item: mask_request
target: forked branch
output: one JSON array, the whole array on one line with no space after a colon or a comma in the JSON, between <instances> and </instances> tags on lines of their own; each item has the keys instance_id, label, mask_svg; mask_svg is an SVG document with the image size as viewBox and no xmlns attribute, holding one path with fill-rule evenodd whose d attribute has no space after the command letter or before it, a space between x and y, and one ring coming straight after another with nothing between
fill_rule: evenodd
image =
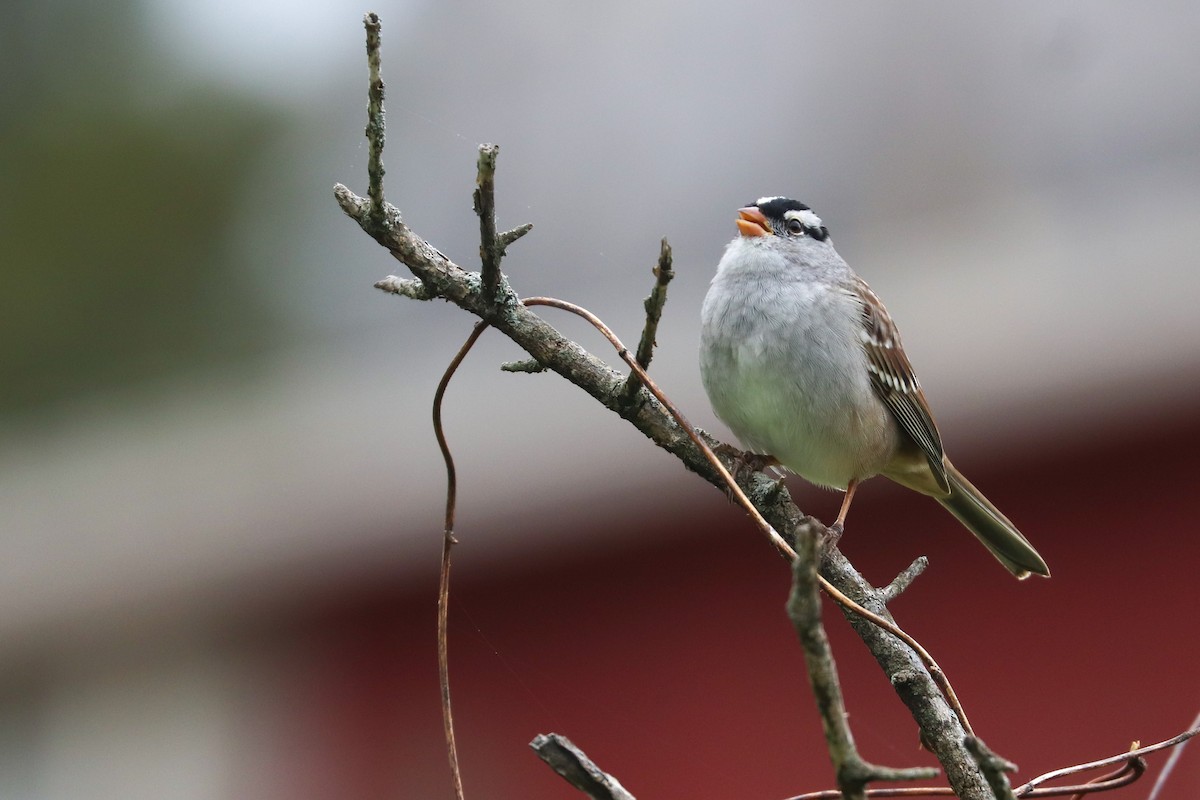
<instances>
[{"instance_id":1,"label":"forked branch","mask_svg":"<svg viewBox=\"0 0 1200 800\"><path fill-rule=\"evenodd\" d=\"M886 768L869 763L860 756L851 733L833 655L822 623L818 578L815 567L819 561L818 538L811 524L797 530L796 546L798 557L793 563L793 584L787 607L788 613L803 646L810 683L825 729L825 736L840 790L845 800L864 800L866 784L875 781L908 781L937 776L937 769L920 767L903 769Z\"/></svg>"},{"instance_id":2,"label":"forked branch","mask_svg":"<svg viewBox=\"0 0 1200 800\"><path fill-rule=\"evenodd\" d=\"M367 21L372 77L369 111L373 120L368 124L370 199L359 198L343 185L334 186L335 196L343 210L413 273L415 281L391 277L380 283L382 289L412 297L446 299L486 321L522 347L538 363L562 375L634 425L658 445L679 457L685 466L721 488L735 485L728 468L711 450L712 441L689 425L649 380L634 357L615 341L620 353L645 386L659 399L658 403L624 404L622 398L628 379L561 334L529 309L533 300L497 303L497 294L487 291L482 273L464 270L410 229L383 195L383 130L382 85L378 78L379 19L369 14ZM963 743L962 715L947 702L919 657L904 643L917 644L897 628L880 604L878 609L857 612L893 631L870 646L891 654L888 659L905 663L910 682L927 682L925 696L952 724L940 724L924 736L941 761L972 765ZM777 530L789 537L802 519L819 526L800 512L775 482L758 473L739 474L737 498L779 550L794 558L791 548ZM821 568L831 594L846 608L849 594L875 599L878 593L847 565L831 571L829 557ZM976 766L973 774L968 770L946 770L963 797L985 799L986 788ZM564 308L571 305L543 298L539 302ZM502 285L496 262L490 280ZM495 168L492 161L483 159L484 168ZM520 234L500 236L508 240Z\"/></svg>"},{"instance_id":3,"label":"forked branch","mask_svg":"<svg viewBox=\"0 0 1200 800\"><path fill-rule=\"evenodd\" d=\"M624 419L707 481L731 493L776 547L795 562L792 545L799 529L819 537L825 528L801 513L775 481L755 472L730 475L731 457L719 458L713 451L714 440L692 427L645 373L670 273L670 252L664 240L655 288L646 304L647 322L637 354L630 354L613 334L587 310L553 298L529 298L522 303L506 284L499 265L507 247L531 229L528 224L497 234L495 222L494 177L498 147L484 144L479 157L475 206L480 222L480 272L464 270L410 229L384 197L382 155L385 133L379 53L380 21L373 13L366 18L370 79L367 133L369 150L367 198L360 198L340 183L333 188L341 209L410 270L414 278L389 277L375 285L382 290L414 299L444 298L482 319L439 386L435 423L447 462L449 485L439 609L439 660L442 673L445 720L456 794L462 797L450 710L445 631L453 530L454 471L440 421L440 400L448 381L472 343L489 324L506 335L531 355L520 369L544 368L557 372ZM991 800L995 793L1004 794L1002 762L966 742L971 729L949 683L927 651L895 625L885 605L911 582L925 565L918 561L882 591L870 586L834 547L821 558L819 582L842 608L881 666L920 726L924 740L943 765L952 790L961 800ZM890 772L864 763L854 750L848 731L829 724L829 713L839 714L837 702L823 702L828 729L850 746L834 756L840 785L852 796L893 796L938 790L862 789L867 781L883 777L909 779L917 774L909 770ZM559 332L529 309L535 305L551 305L588 318L612 343L631 370L627 378ZM798 580L803 574L805 595L812 592L815 557L797 563ZM1012 792L1017 798L1059 791L1035 787L1033 781ZM654 401L632 402L642 386L654 397ZM800 615L812 617L806 602L794 599ZM1120 780L1137 769L1127 765Z\"/></svg>"}]
</instances>

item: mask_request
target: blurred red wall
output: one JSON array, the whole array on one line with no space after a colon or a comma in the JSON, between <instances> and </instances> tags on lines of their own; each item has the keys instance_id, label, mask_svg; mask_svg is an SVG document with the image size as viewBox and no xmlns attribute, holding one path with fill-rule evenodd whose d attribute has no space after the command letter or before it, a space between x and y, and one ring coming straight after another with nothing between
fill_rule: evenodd
<instances>
[{"instance_id":1,"label":"blurred red wall","mask_svg":"<svg viewBox=\"0 0 1200 800\"><path fill-rule=\"evenodd\" d=\"M582 545L559 548L557 557L496 565L473 559L469 540L456 550L450 638L453 701L467 797L569 798L578 795L537 759L526 745L538 732L564 733L638 797L781 798L834 785L795 636L782 610L790 580L786 565L721 495L697 480L695 494L676 506L646 509L638 547L596 552L604 533L563 530ZM899 623L921 640L948 673L977 731L993 749L1020 765L1017 783L1052 769L1119 753L1135 739L1148 744L1181 732L1200 709L1196 596L1200 546L1194 453L1200 450L1200 422L1175 416L1156 427L959 466L1020 525L1046 558L1055 577L1016 582L934 502L873 480L857 498L841 548L872 581L883 584L919 554L930 556L930 569L892 606ZM372 585L296 613L296 634L305 641L304 679L293 684L289 720L294 798L451 797L442 739L434 635L438 532L430 531L427 582L418 588ZM826 614L856 737L865 758L893 767L936 763L919 748L915 726L866 651L830 603ZM1161 799L1200 797L1200 747L1186 755ZM799 488L802 508L832 517L838 498ZM1166 755L1157 755L1141 784L1114 796L1145 797ZM615 497L612 509L596 508L597 526L624 516Z\"/></svg>"}]
</instances>

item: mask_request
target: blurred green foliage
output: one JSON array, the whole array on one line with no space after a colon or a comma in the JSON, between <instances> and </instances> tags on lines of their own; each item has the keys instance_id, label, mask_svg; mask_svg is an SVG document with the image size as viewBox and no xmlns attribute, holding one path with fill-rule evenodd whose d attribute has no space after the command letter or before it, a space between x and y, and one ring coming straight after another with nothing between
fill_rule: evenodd
<instances>
[{"instance_id":1,"label":"blurred green foliage","mask_svg":"<svg viewBox=\"0 0 1200 800\"><path fill-rule=\"evenodd\" d=\"M85 25L77 19L57 27L27 4L14 14L0 44L6 51L0 58L11 80L0 97L5 106L0 121L0 415L37 410L85 393L152 381L178 370L241 363L263 353L277 335L275 322L232 231L254 224L237 218L254 211L239 199L252 165L283 127L281 116L225 89L205 85L168 63L142 40L138 28L113 22L134 17L124 3L79 12L104 24ZM60 3L59 18L72 17Z\"/></svg>"}]
</instances>

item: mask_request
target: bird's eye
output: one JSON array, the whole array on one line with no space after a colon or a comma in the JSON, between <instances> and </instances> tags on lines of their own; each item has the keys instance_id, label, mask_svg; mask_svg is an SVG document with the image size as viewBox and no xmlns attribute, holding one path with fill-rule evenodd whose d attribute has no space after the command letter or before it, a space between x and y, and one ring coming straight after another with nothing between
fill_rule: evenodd
<instances>
[{"instance_id":1,"label":"bird's eye","mask_svg":"<svg viewBox=\"0 0 1200 800\"><path fill-rule=\"evenodd\" d=\"M803 233L805 229L803 224L800 220L793 218L786 221L786 228L789 233L795 235L799 235Z\"/></svg>"}]
</instances>

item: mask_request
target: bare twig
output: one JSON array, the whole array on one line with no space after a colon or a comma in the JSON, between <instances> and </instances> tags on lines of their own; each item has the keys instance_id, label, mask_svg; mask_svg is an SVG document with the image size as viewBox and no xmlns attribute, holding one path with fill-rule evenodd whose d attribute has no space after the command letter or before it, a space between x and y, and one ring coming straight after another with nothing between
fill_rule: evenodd
<instances>
[{"instance_id":1,"label":"bare twig","mask_svg":"<svg viewBox=\"0 0 1200 800\"><path fill-rule=\"evenodd\" d=\"M1121 788L1134 782L1145 772L1146 766L1145 760L1136 756L1117 770L1101 776L1085 784L1034 789L1025 794L1021 798L1033 798L1071 795L1071 800L1080 800L1090 794ZM925 797L954 796L955 792L951 787L910 787L904 788L889 787L865 790L866 798ZM843 796L841 789L830 789L796 795L786 800L842 800Z\"/></svg>"},{"instance_id":2,"label":"bare twig","mask_svg":"<svg viewBox=\"0 0 1200 800\"><path fill-rule=\"evenodd\" d=\"M674 276L672 265L672 251L667 239L663 238L661 242L659 259L653 271L656 281L651 293L645 300L643 304L646 314L646 320L637 349L636 360L643 369L648 369L656 343L657 329L667 297L667 286ZM632 370L622 391L620 401L624 406L632 403L641 385L640 380Z\"/></svg>"},{"instance_id":3,"label":"bare twig","mask_svg":"<svg viewBox=\"0 0 1200 800\"><path fill-rule=\"evenodd\" d=\"M1057 791L1064 792L1076 789L1069 800L1082 800L1089 794L1123 787L1137 781L1144 773L1147 767L1145 759L1139 757L1135 757L1115 771L1100 776L1080 786L1074 787L1054 787ZM1037 797L1042 792L1053 791L1045 789L1031 791L1026 797ZM1178 747L1173 752L1178 752Z\"/></svg>"},{"instance_id":4,"label":"bare twig","mask_svg":"<svg viewBox=\"0 0 1200 800\"><path fill-rule=\"evenodd\" d=\"M381 76L381 19L373 12L365 15L364 20L367 36L367 49L369 73L368 120L365 132L368 142L368 176L369 182L368 197L371 202L370 217L374 226L382 225L385 209L383 182L385 171L382 160L382 152L385 144L386 134L384 103L385 86Z\"/></svg>"},{"instance_id":5,"label":"bare twig","mask_svg":"<svg viewBox=\"0 0 1200 800\"><path fill-rule=\"evenodd\" d=\"M567 737L556 734L538 734L529 745L538 756L573 786L595 800L636 800L613 776L601 770L576 746Z\"/></svg>"},{"instance_id":6,"label":"bare twig","mask_svg":"<svg viewBox=\"0 0 1200 800\"><path fill-rule=\"evenodd\" d=\"M793 586L787 607L789 616L803 646L810 683L824 727L825 735L838 783L845 800L863 800L866 784L873 781L905 781L934 777L939 773L936 769L927 767L899 769L886 768L869 763L859 756L848 722L834 659L821 619L818 576L816 570L818 559L817 535L810 524L796 531L796 548L799 556L793 563Z\"/></svg>"},{"instance_id":7,"label":"bare twig","mask_svg":"<svg viewBox=\"0 0 1200 800\"><path fill-rule=\"evenodd\" d=\"M471 313L489 318L493 325L529 352L536 361L562 375L635 425L660 446L681 458L685 465L720 487L741 487L698 432L652 382L623 345L594 315L579 306L550 298L531 298L504 309L504 314L493 314L493 305L483 298L478 277L466 272L408 228L390 205L382 229L372 229L367 215L370 204L339 183L334 194L344 211L416 274L430 294L450 300ZM578 314L597 324L642 382L661 403L665 414L648 407L630 409L621 407L619 397L624 381L601 361L527 310L531 305L552 305ZM835 548L828 553L822 568L823 588L840 604L911 646L927 669L968 734L971 730L960 702L938 664L924 648L890 619L885 609L870 610L863 600L875 592L843 558L830 570L830 556L838 554ZM774 481L760 475L746 480L757 481L753 494L781 522L794 527L803 517ZM776 548L788 558L794 558L794 552L748 496L739 492L734 496ZM861 596L853 599L834 585L839 582Z\"/></svg>"},{"instance_id":8,"label":"bare twig","mask_svg":"<svg viewBox=\"0 0 1200 800\"><path fill-rule=\"evenodd\" d=\"M1106 758L1047 772L1016 788L1013 793L1019 798L1040 796L1038 787L1042 784L1061 777L1128 761L1136 757L1179 745L1200 733L1200 727L1194 727L1178 735L1152 745L1132 748L1127 752Z\"/></svg>"},{"instance_id":9,"label":"bare twig","mask_svg":"<svg viewBox=\"0 0 1200 800\"><path fill-rule=\"evenodd\" d=\"M524 348L536 361L564 376L630 422L709 481L724 487L738 485L705 440L664 396L611 332L606 333L625 361L661 404L620 405L620 391L626 379L575 343L569 340L518 302L496 304L497 295L484 290L481 274L466 272L408 228L397 210L383 199L381 159L383 122L382 85L373 81L369 123L371 200L361 199L340 183L333 190L342 209L411 270L421 285L394 283L386 288L396 293L445 298L489 322ZM923 648L895 625L877 598L877 592L833 549L821 567L823 584L831 596L841 605L895 683L908 683L910 688L899 691L926 733L926 739L946 769L947 777L962 797L983 797L984 787L961 743L961 729L970 730L963 712L941 670ZM743 480L750 495L734 492L758 526L781 552L794 559L794 552L754 503L760 504L774 522L790 532L804 518L774 481L753 473ZM378 19L368 15L368 41L375 40L368 59L378 55ZM577 306L548 300L543 303L569 309L599 323L594 316ZM512 242L528 228L519 228L498 237L503 242ZM931 681L927 689L911 690L923 686L922 675L942 686L943 698ZM914 649L894 647L893 635ZM504 278L496 271L494 277L500 287ZM947 722L942 709L952 710Z\"/></svg>"},{"instance_id":10,"label":"bare twig","mask_svg":"<svg viewBox=\"0 0 1200 800\"><path fill-rule=\"evenodd\" d=\"M1180 743L1178 747L1174 748L1164 767L1157 777L1147 800L1157 800L1162 788L1178 763L1186 746L1186 741ZM1194 719L1191 725L1192 730L1200 729L1200 713Z\"/></svg>"},{"instance_id":11,"label":"bare twig","mask_svg":"<svg viewBox=\"0 0 1200 800\"><path fill-rule=\"evenodd\" d=\"M359 198L343 185L335 185L335 196L344 212L413 272L415 279L388 278L376 285L383 290L418 299L444 298L487 320L529 352L534 361L568 378L712 483L737 488L734 494L781 552L795 555L776 529L792 534L801 524L822 527L799 512L775 482L761 475L750 475L737 483L712 451L707 438L692 427L658 389L610 331L605 333L636 376L660 402L627 409L620 404L621 390L633 378L621 376L517 302L498 308L495 300L503 279L498 268L503 249L531 229L526 225L492 236L494 271L488 267L496 291L484 291L482 275L464 271L404 224L397 209L387 204L383 194L384 90L379 67L379 18L372 13L365 18L370 69L368 199ZM946 771L951 788L866 789L867 797L885 797L956 794L961 798L986 798L979 765L971 763L961 743L971 729L944 674L924 649L895 625L882 603L896 595L919 570L912 567L881 591L869 586L834 547L821 564L821 584L842 607L913 713ZM1171 739L1110 758L1046 773L1013 791L1018 798L1101 791L1129 783L1145 770L1140 755L1181 744L1200 731L1195 728ZM448 487L439 606L439 658L448 752L458 797L463 797L450 708L446 630L451 550L456 541L453 534L455 487L454 469L441 427L440 402L451 375L486 325L480 323L443 378L435 400L435 426L447 465ZM1041 787L1049 780L1118 763L1125 765L1118 772L1079 786ZM591 313L570 304L543 299L545 304L576 311L607 331ZM818 792L804 798L837 796ZM893 636L909 647L895 647Z\"/></svg>"},{"instance_id":12,"label":"bare twig","mask_svg":"<svg viewBox=\"0 0 1200 800\"><path fill-rule=\"evenodd\" d=\"M448 612L451 550L457 542L454 533L457 479L455 465L445 436L442 420L442 402L449 382L471 348L488 326L488 322L480 321L448 366L435 392L432 412L434 432L445 463L447 475L447 487L443 544L439 584L437 634L439 673L445 738L454 789L458 800L463 800L464 794L457 752L450 696L448 653Z\"/></svg>"},{"instance_id":13,"label":"bare twig","mask_svg":"<svg viewBox=\"0 0 1200 800\"><path fill-rule=\"evenodd\" d=\"M383 231L372 232L365 214L369 204L339 184L334 192L344 211L413 271L430 292L482 317L491 317L492 324L529 352L537 361L567 378L611 409L629 420L660 446L680 457L685 465L717 485L742 489L709 445L640 368L624 346L594 315L575 305L548 298L530 298L493 316L493 307L481 297L479 281L411 231L390 206ZM917 641L897 627L876 597L876 593L834 548L826 554L822 567L823 588L851 615L871 622L868 628L856 626L924 729L939 731L926 737L941 763L967 764L969 757L961 746L961 740L940 716L941 693L963 730L970 732L963 709L940 667ZM624 409L617 400L624 381L599 360L527 310L537 304L562 307L594 322L662 405ZM791 531L804 518L774 481L760 474L746 476L747 485L772 516ZM745 493L733 494L780 552L793 559L794 552ZM911 647L917 662L909 664L904 653L894 649L884 631ZM922 672L937 685L922 690ZM952 783L965 772L947 767ZM854 592L854 598L842 591L839 586Z\"/></svg>"}]
</instances>

